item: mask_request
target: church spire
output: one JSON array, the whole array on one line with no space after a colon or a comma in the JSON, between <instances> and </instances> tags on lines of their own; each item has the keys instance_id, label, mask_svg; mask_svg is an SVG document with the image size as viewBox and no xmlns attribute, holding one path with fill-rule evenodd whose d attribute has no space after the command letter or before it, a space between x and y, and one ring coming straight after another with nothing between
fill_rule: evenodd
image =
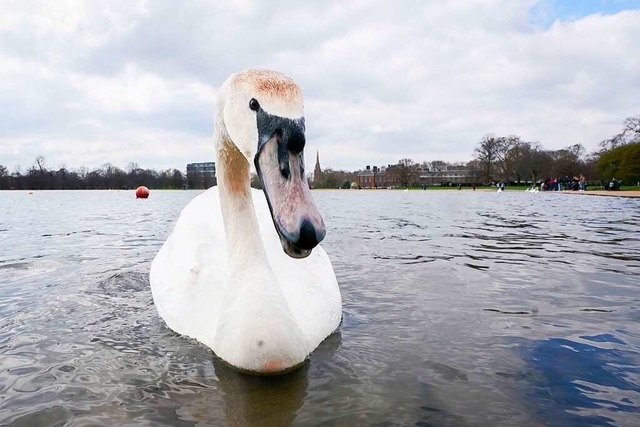
<instances>
[{"instance_id":1,"label":"church spire","mask_svg":"<svg viewBox=\"0 0 640 427\"><path fill-rule=\"evenodd\" d=\"M320 166L319 157L319 151L317 150L316 162L314 170L314 182L317 183L322 175L322 171Z\"/></svg>"},{"instance_id":2,"label":"church spire","mask_svg":"<svg viewBox=\"0 0 640 427\"><path fill-rule=\"evenodd\" d=\"M320 165L319 156L319 151L317 150L316 162L315 166L314 173L318 173L321 174L322 172Z\"/></svg>"}]
</instances>

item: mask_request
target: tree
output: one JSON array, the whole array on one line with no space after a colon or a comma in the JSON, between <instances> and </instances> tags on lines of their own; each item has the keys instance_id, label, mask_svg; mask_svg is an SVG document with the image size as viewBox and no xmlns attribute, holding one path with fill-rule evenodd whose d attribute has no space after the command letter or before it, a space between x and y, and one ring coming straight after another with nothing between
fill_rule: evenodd
<instances>
[{"instance_id":1,"label":"tree","mask_svg":"<svg viewBox=\"0 0 640 427\"><path fill-rule=\"evenodd\" d=\"M519 147L519 159L515 171L518 180L522 179L526 180L530 179L532 183L536 183L539 178L549 175L548 169L552 162L551 158L547 152L543 150L539 143L535 142L523 142Z\"/></svg>"},{"instance_id":2,"label":"tree","mask_svg":"<svg viewBox=\"0 0 640 427\"><path fill-rule=\"evenodd\" d=\"M582 159L585 151L584 147L580 144L574 144L563 149L551 152L552 157L554 161L554 166L552 170L552 175L559 177L568 177L570 178L581 174L584 167L584 163Z\"/></svg>"},{"instance_id":3,"label":"tree","mask_svg":"<svg viewBox=\"0 0 640 427\"><path fill-rule=\"evenodd\" d=\"M608 181L614 177L628 184L634 184L640 181L640 142L636 143L628 144L609 150L601 154L596 165L599 177L604 181Z\"/></svg>"},{"instance_id":4,"label":"tree","mask_svg":"<svg viewBox=\"0 0 640 427\"><path fill-rule=\"evenodd\" d=\"M23 190L28 188L26 177L22 173L22 169L19 164L15 166L14 171L11 175L11 180L10 189L16 189Z\"/></svg>"},{"instance_id":5,"label":"tree","mask_svg":"<svg viewBox=\"0 0 640 427\"><path fill-rule=\"evenodd\" d=\"M517 168L516 162L517 164L519 153L519 147L521 143L520 137L515 135L505 137L501 137L497 138L498 142L496 152L496 157L497 161L499 178L505 181L511 181L514 170Z\"/></svg>"},{"instance_id":6,"label":"tree","mask_svg":"<svg viewBox=\"0 0 640 427\"><path fill-rule=\"evenodd\" d=\"M531 178L531 174L529 170L522 168L522 164L526 161L527 157L530 153L531 149L531 145L529 142L519 141L509 152L506 162L511 175L518 184Z\"/></svg>"},{"instance_id":7,"label":"tree","mask_svg":"<svg viewBox=\"0 0 640 427\"><path fill-rule=\"evenodd\" d=\"M0 165L0 189L5 190L10 188L9 185L9 180L10 176L8 170L4 165Z\"/></svg>"},{"instance_id":8,"label":"tree","mask_svg":"<svg viewBox=\"0 0 640 427\"><path fill-rule=\"evenodd\" d=\"M425 169L429 171L443 171L447 170L448 166L451 165L447 162L442 160L432 160L434 161L424 162L420 165Z\"/></svg>"},{"instance_id":9,"label":"tree","mask_svg":"<svg viewBox=\"0 0 640 427\"><path fill-rule=\"evenodd\" d=\"M314 175L314 188L334 188L345 187L345 183L348 183L348 187L353 182L357 181L357 173L349 172L341 170L334 170L330 168L327 168L323 170L321 175L317 178Z\"/></svg>"},{"instance_id":10,"label":"tree","mask_svg":"<svg viewBox=\"0 0 640 427\"><path fill-rule=\"evenodd\" d=\"M34 189L42 189L51 188L50 182L47 178L46 159L41 155L39 155L35 158L34 163L27 173L27 181L30 187Z\"/></svg>"},{"instance_id":11,"label":"tree","mask_svg":"<svg viewBox=\"0 0 640 427\"><path fill-rule=\"evenodd\" d=\"M498 152L500 149L500 140L493 135L486 135L480 142L478 146L475 150L476 159L479 163L481 172L481 178L487 183L494 180L494 175L498 158Z\"/></svg>"},{"instance_id":12,"label":"tree","mask_svg":"<svg viewBox=\"0 0 640 427\"><path fill-rule=\"evenodd\" d=\"M640 142L636 143L628 144L624 153L622 159L618 173L619 179L626 183L626 184L633 185L640 182Z\"/></svg>"},{"instance_id":13,"label":"tree","mask_svg":"<svg viewBox=\"0 0 640 427\"><path fill-rule=\"evenodd\" d=\"M415 168L413 160L408 158L400 159L397 165L399 169L398 175L400 180L401 185L404 187L409 187L412 182L413 182L415 173Z\"/></svg>"},{"instance_id":14,"label":"tree","mask_svg":"<svg viewBox=\"0 0 640 427\"><path fill-rule=\"evenodd\" d=\"M179 189L180 189L184 188L185 182L182 172L176 169L173 169L172 180L172 185L171 183L172 188Z\"/></svg>"},{"instance_id":15,"label":"tree","mask_svg":"<svg viewBox=\"0 0 640 427\"><path fill-rule=\"evenodd\" d=\"M139 168L140 170L138 163L134 162L129 162L126 168L127 172L130 174L133 172L138 170Z\"/></svg>"},{"instance_id":16,"label":"tree","mask_svg":"<svg viewBox=\"0 0 640 427\"><path fill-rule=\"evenodd\" d=\"M640 115L635 117L629 117L625 120L623 133L627 142L632 143L640 142Z\"/></svg>"},{"instance_id":17,"label":"tree","mask_svg":"<svg viewBox=\"0 0 640 427\"><path fill-rule=\"evenodd\" d=\"M38 169L42 175L43 173L44 175L44 171L46 171L46 162L45 158L41 155L40 155L36 157L35 161L35 165L37 165Z\"/></svg>"},{"instance_id":18,"label":"tree","mask_svg":"<svg viewBox=\"0 0 640 427\"><path fill-rule=\"evenodd\" d=\"M611 150L626 144L640 142L640 115L637 116L629 117L624 120L622 132L608 139L601 141L600 145L602 151Z\"/></svg>"}]
</instances>

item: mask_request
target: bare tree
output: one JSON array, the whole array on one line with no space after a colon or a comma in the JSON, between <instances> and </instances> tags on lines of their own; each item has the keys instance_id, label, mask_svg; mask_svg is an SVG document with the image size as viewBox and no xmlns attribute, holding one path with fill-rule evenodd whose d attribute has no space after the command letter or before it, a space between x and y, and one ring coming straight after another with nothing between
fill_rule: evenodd
<instances>
[{"instance_id":1,"label":"bare tree","mask_svg":"<svg viewBox=\"0 0 640 427\"><path fill-rule=\"evenodd\" d=\"M45 158L41 155L40 155L36 157L35 162L35 166L36 164L41 174L44 174L44 172L46 169L46 162Z\"/></svg>"},{"instance_id":2,"label":"bare tree","mask_svg":"<svg viewBox=\"0 0 640 427\"><path fill-rule=\"evenodd\" d=\"M623 124L623 131L608 139L606 139L600 142L601 151L611 150L626 144L640 142L640 115L626 118Z\"/></svg>"},{"instance_id":3,"label":"bare tree","mask_svg":"<svg viewBox=\"0 0 640 427\"><path fill-rule=\"evenodd\" d=\"M48 188L46 177L47 174L45 158L40 155L36 157L33 165L29 169L27 172L27 182L29 187L35 189L43 189Z\"/></svg>"},{"instance_id":4,"label":"bare tree","mask_svg":"<svg viewBox=\"0 0 640 427\"><path fill-rule=\"evenodd\" d=\"M129 162L126 168L127 172L130 174L135 171L136 171L140 168L137 162Z\"/></svg>"},{"instance_id":5,"label":"bare tree","mask_svg":"<svg viewBox=\"0 0 640 427\"><path fill-rule=\"evenodd\" d=\"M9 180L10 176L8 170L8 168L3 165L0 165L0 189L9 189Z\"/></svg>"},{"instance_id":6,"label":"bare tree","mask_svg":"<svg viewBox=\"0 0 640 427\"><path fill-rule=\"evenodd\" d=\"M448 166L451 165L447 162L442 160L432 160L434 161L424 162L422 163L422 167L423 167L430 171L443 171L447 170Z\"/></svg>"},{"instance_id":7,"label":"bare tree","mask_svg":"<svg viewBox=\"0 0 640 427\"><path fill-rule=\"evenodd\" d=\"M486 135L480 142L478 146L475 150L476 159L479 163L481 172L481 177L485 182L489 182L493 181L496 167L496 163L498 159L498 152L500 148L500 140L493 135Z\"/></svg>"},{"instance_id":8,"label":"bare tree","mask_svg":"<svg viewBox=\"0 0 640 427\"><path fill-rule=\"evenodd\" d=\"M640 142L640 115L633 117L629 117L625 120L623 133L627 142L627 143L631 143Z\"/></svg>"},{"instance_id":9,"label":"bare tree","mask_svg":"<svg viewBox=\"0 0 640 427\"><path fill-rule=\"evenodd\" d=\"M552 160L548 153L544 150L538 142L521 142L517 149L518 155L518 160L514 171L518 180L526 180L530 179L532 183L536 183L539 178L544 174L549 174L548 170L552 162Z\"/></svg>"},{"instance_id":10,"label":"bare tree","mask_svg":"<svg viewBox=\"0 0 640 427\"><path fill-rule=\"evenodd\" d=\"M584 167L584 162L582 158L585 152L584 147L580 144L574 144L563 149L551 152L551 155L554 160L554 166L552 170L552 174L558 177L567 177L571 178L580 174L581 174Z\"/></svg>"},{"instance_id":11,"label":"bare tree","mask_svg":"<svg viewBox=\"0 0 640 427\"><path fill-rule=\"evenodd\" d=\"M500 178L506 181L512 181L513 175L519 155L519 147L521 143L520 137L512 134L511 136L498 138L497 161Z\"/></svg>"},{"instance_id":12,"label":"bare tree","mask_svg":"<svg viewBox=\"0 0 640 427\"><path fill-rule=\"evenodd\" d=\"M397 165L399 169L399 177L401 185L405 187L409 187L413 180L415 174L415 170L414 161L408 158L404 158L399 160Z\"/></svg>"}]
</instances>

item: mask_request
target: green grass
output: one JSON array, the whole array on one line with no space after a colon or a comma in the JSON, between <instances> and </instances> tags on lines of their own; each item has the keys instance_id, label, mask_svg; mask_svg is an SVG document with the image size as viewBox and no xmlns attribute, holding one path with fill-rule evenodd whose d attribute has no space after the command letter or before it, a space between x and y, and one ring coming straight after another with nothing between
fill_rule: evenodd
<instances>
[{"instance_id":1,"label":"green grass","mask_svg":"<svg viewBox=\"0 0 640 427\"><path fill-rule=\"evenodd\" d=\"M640 191L640 186L632 185L634 186L628 185L622 185L619 190L620 191ZM605 190L605 189L598 185L590 185L592 186L588 186L587 191L600 190Z\"/></svg>"}]
</instances>

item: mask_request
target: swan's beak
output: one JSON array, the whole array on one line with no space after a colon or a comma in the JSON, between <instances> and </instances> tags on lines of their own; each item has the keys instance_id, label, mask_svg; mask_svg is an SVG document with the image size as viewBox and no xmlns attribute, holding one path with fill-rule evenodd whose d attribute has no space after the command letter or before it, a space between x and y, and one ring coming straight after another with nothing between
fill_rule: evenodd
<instances>
[{"instance_id":1,"label":"swan's beak","mask_svg":"<svg viewBox=\"0 0 640 427\"><path fill-rule=\"evenodd\" d=\"M260 109L258 117L259 145L254 161L271 213L275 227L279 235L285 253L294 258L306 258L313 248L325 237L326 229L322 218L313 200L305 174L303 151L305 143L304 119L293 120L271 115Z\"/></svg>"}]
</instances>

